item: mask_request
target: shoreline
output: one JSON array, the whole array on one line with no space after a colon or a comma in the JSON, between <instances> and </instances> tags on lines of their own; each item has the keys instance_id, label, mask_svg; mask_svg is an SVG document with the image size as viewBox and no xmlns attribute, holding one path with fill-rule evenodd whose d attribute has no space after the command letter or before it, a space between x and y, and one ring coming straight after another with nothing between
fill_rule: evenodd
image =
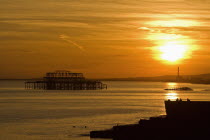
<instances>
[{"instance_id":1,"label":"shoreline","mask_svg":"<svg viewBox=\"0 0 210 140\"><path fill-rule=\"evenodd\" d=\"M152 81L146 80L119 80L115 79L117 80L111 79L113 80L101 79L96 79L99 80L103 81L118 82L124 82L122 81L129 82L159 82L164 83L168 82L179 83L185 83L196 84L200 84L209 85L210 84L210 80L209 82L193 82L185 81L177 82L172 80L170 81L154 81L150 80ZM37 80L35 79L0 79L0 81L20 81L33 80ZM95 80L94 78L93 80Z\"/></svg>"}]
</instances>

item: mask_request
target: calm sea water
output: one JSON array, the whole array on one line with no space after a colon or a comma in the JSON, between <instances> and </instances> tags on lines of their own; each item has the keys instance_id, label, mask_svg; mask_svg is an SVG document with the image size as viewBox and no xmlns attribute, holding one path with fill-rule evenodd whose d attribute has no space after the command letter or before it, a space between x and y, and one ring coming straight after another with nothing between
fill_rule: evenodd
<instances>
[{"instance_id":1,"label":"calm sea water","mask_svg":"<svg viewBox=\"0 0 210 140\"><path fill-rule=\"evenodd\" d=\"M108 90L86 91L52 91L30 90L24 90L24 81L0 81L0 140L89 140L89 136L81 136L81 134L87 134L92 130L98 130L110 128L114 125L137 123L140 118L145 118L162 114L165 114L164 104L164 100L171 99L181 98L184 100L188 98L192 100L206 100L210 101L210 85L192 84L182 83L181 86L187 86L193 88L195 91L181 92L168 92L162 89L173 86L176 83L146 82L111 82L107 81L103 83L108 84Z\"/></svg>"}]
</instances>

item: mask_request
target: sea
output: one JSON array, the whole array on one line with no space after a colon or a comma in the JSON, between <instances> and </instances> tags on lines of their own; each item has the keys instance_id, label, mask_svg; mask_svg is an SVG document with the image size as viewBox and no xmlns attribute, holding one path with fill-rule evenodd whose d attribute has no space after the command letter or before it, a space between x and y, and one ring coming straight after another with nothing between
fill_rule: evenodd
<instances>
[{"instance_id":1,"label":"sea","mask_svg":"<svg viewBox=\"0 0 210 140\"><path fill-rule=\"evenodd\" d=\"M88 135L91 130L102 130L111 128L111 126L137 123L142 118L146 119L152 116L164 115L165 113L164 100L175 100L178 98L185 100L188 98L193 101L210 101L210 85L185 83L155 82L123 81L104 81L104 83L108 85L108 89L100 90L77 90L73 91L69 90L63 91L45 90L24 90L24 80L0 80L0 140L103 140L101 139L90 139ZM176 86L186 86L192 88L194 91L166 91L165 88L175 87Z\"/></svg>"}]
</instances>

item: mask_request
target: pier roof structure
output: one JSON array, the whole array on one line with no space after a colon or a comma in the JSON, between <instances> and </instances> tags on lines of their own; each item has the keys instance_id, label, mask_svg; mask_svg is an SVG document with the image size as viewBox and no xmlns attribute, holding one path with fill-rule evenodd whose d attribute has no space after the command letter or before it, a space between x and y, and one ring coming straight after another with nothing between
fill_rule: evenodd
<instances>
[{"instance_id":1,"label":"pier roof structure","mask_svg":"<svg viewBox=\"0 0 210 140\"><path fill-rule=\"evenodd\" d=\"M55 90L91 90L102 89L106 89L107 87L107 85L102 83L101 81L93 80L86 79L82 73L76 73L64 70L58 70L54 72L48 72L42 80L32 81L26 81L25 84L25 88L28 89L36 89Z\"/></svg>"}]
</instances>

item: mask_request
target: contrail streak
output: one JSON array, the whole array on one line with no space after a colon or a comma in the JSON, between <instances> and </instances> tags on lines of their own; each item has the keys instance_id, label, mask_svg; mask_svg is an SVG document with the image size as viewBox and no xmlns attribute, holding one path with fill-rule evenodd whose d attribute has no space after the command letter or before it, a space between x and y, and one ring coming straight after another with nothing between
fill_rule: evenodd
<instances>
[{"instance_id":1,"label":"contrail streak","mask_svg":"<svg viewBox=\"0 0 210 140\"><path fill-rule=\"evenodd\" d=\"M85 50L84 47L71 40L69 36L63 34L59 36L59 38L69 43L74 45L76 47L83 51Z\"/></svg>"}]
</instances>

